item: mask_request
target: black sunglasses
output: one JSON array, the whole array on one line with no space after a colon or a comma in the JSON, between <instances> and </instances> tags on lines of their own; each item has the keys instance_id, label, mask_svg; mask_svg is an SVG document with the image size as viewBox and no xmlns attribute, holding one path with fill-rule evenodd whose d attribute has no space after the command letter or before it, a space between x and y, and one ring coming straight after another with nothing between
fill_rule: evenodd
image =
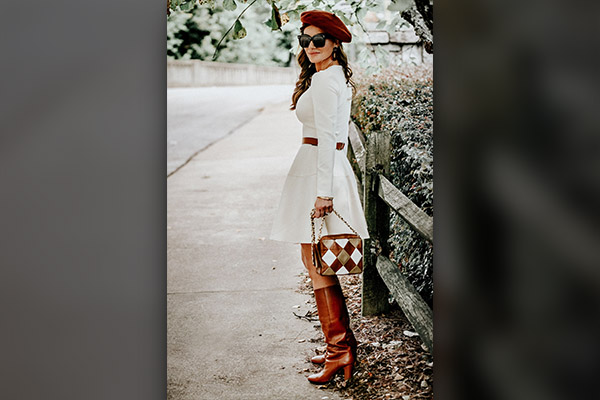
<instances>
[{"instance_id":1,"label":"black sunglasses","mask_svg":"<svg viewBox=\"0 0 600 400\"><path fill-rule=\"evenodd\" d=\"M306 48L309 47L311 40L316 48L325 47L326 39L330 37L330 36L324 33L320 33L313 36L312 37L306 34L302 34L298 36L299 43L302 48Z\"/></svg>"}]
</instances>

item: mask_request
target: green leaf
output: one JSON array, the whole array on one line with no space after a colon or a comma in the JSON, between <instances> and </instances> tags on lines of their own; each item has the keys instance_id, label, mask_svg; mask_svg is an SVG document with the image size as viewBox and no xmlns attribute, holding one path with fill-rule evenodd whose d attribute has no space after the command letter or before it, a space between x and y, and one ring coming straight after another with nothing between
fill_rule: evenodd
<instances>
[{"instance_id":1,"label":"green leaf","mask_svg":"<svg viewBox=\"0 0 600 400\"><path fill-rule=\"evenodd\" d=\"M386 20L383 20L379 22L376 27L377 30L381 30L385 28L386 26L386 22L387 24Z\"/></svg>"},{"instance_id":2,"label":"green leaf","mask_svg":"<svg viewBox=\"0 0 600 400\"><path fill-rule=\"evenodd\" d=\"M401 18L399 14L398 14L391 20L389 25L385 27L385 29L389 34L393 34L398 28L399 23L400 25Z\"/></svg>"},{"instance_id":3,"label":"green leaf","mask_svg":"<svg viewBox=\"0 0 600 400\"><path fill-rule=\"evenodd\" d=\"M287 14L290 19L290 21L294 21L299 20L299 12L296 10L290 10L286 12L288 13Z\"/></svg>"},{"instance_id":4,"label":"green leaf","mask_svg":"<svg viewBox=\"0 0 600 400\"><path fill-rule=\"evenodd\" d=\"M365 16L368 11L368 9L363 7L358 7L356 11L356 15L358 20L362 20Z\"/></svg>"},{"instance_id":5,"label":"green leaf","mask_svg":"<svg viewBox=\"0 0 600 400\"><path fill-rule=\"evenodd\" d=\"M366 0L365 4L364 6L371 10L378 9L380 6L380 0Z\"/></svg>"},{"instance_id":6,"label":"green leaf","mask_svg":"<svg viewBox=\"0 0 600 400\"><path fill-rule=\"evenodd\" d=\"M369 65L365 70L365 74L369 76L373 75L377 70L378 69L377 66L373 65Z\"/></svg>"},{"instance_id":7,"label":"green leaf","mask_svg":"<svg viewBox=\"0 0 600 400\"><path fill-rule=\"evenodd\" d=\"M235 0L223 0L223 7L225 10L232 11L236 9L237 7Z\"/></svg>"},{"instance_id":8,"label":"green leaf","mask_svg":"<svg viewBox=\"0 0 600 400\"><path fill-rule=\"evenodd\" d=\"M414 5L414 1L412 0L393 0L388 7L389 12L390 11L394 11L401 12L409 8Z\"/></svg>"},{"instance_id":9,"label":"green leaf","mask_svg":"<svg viewBox=\"0 0 600 400\"><path fill-rule=\"evenodd\" d=\"M338 15L338 16L342 21L343 22L348 26L350 26L354 24L343 14Z\"/></svg>"},{"instance_id":10,"label":"green leaf","mask_svg":"<svg viewBox=\"0 0 600 400\"><path fill-rule=\"evenodd\" d=\"M370 65L373 61L373 57L372 53L370 49L365 47L358 53L357 60L360 65L364 67Z\"/></svg>"},{"instance_id":11,"label":"green leaf","mask_svg":"<svg viewBox=\"0 0 600 400\"><path fill-rule=\"evenodd\" d=\"M283 0L279 2L281 8L284 9L285 9L291 6L295 1L296 0Z\"/></svg>"},{"instance_id":12,"label":"green leaf","mask_svg":"<svg viewBox=\"0 0 600 400\"><path fill-rule=\"evenodd\" d=\"M277 25L275 21L271 18L269 20L265 22L265 26L266 25L272 29L270 30L277 30Z\"/></svg>"},{"instance_id":13,"label":"green leaf","mask_svg":"<svg viewBox=\"0 0 600 400\"><path fill-rule=\"evenodd\" d=\"M195 4L195 0L188 0L180 6L181 10L185 12L191 11L194 8Z\"/></svg>"},{"instance_id":14,"label":"green leaf","mask_svg":"<svg viewBox=\"0 0 600 400\"><path fill-rule=\"evenodd\" d=\"M389 51L381 46L376 46L375 48L375 52L377 55L378 60L381 64L383 66L388 66L389 64L390 55Z\"/></svg>"},{"instance_id":15,"label":"green leaf","mask_svg":"<svg viewBox=\"0 0 600 400\"><path fill-rule=\"evenodd\" d=\"M281 28L281 19L278 8L277 8L275 4L273 4L271 14L271 18L267 21L264 23L268 26L273 30L280 30Z\"/></svg>"},{"instance_id":16,"label":"green leaf","mask_svg":"<svg viewBox=\"0 0 600 400\"><path fill-rule=\"evenodd\" d=\"M245 37L247 33L245 28L243 27L242 23L238 20L237 20L234 27L233 39L241 39Z\"/></svg>"}]
</instances>

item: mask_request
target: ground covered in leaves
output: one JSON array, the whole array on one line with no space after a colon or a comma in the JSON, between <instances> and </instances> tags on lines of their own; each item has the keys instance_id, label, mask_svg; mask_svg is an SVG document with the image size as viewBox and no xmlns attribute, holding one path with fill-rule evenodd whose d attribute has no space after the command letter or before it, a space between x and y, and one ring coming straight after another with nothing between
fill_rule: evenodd
<instances>
[{"instance_id":1,"label":"ground covered in leaves","mask_svg":"<svg viewBox=\"0 0 600 400\"><path fill-rule=\"evenodd\" d=\"M347 399L358 400L377 400L397 399L401 400L418 399L433 399L433 359L397 305L393 306L389 313L373 317L362 317L360 312L361 308L361 275L350 275L339 278L346 298L351 320L351 326L359 344L353 377L345 384L343 378L343 372L339 371L330 383L316 386L324 391L333 390ZM315 328L315 337L309 340L315 343L316 353L321 354L325 351L324 339L320 326L311 283L307 273L303 271L299 291L311 295L312 310L303 315L295 315L312 323ZM310 363L311 354L307 357L310 367L297 372L308 375L319 371L323 367ZM323 398L327 398L325 392Z\"/></svg>"}]
</instances>

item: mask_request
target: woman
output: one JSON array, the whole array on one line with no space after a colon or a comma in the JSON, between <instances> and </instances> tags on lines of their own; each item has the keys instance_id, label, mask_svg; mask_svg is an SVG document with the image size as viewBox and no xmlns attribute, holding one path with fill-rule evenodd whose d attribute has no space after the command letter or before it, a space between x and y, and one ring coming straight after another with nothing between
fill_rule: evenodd
<instances>
[{"instance_id":1,"label":"woman","mask_svg":"<svg viewBox=\"0 0 600 400\"><path fill-rule=\"evenodd\" d=\"M313 209L315 218L322 218L324 234L347 233L349 228L334 215L328 215L334 208L364 239L369 237L352 167L346 156L350 110L354 85L350 79L352 73L341 43L351 41L351 33L338 17L329 12L314 10L301 13L302 25L299 43L302 48L297 57L301 70L292 98L291 108L303 125L302 134L303 140L288 174L271 234L271 239L301 244L301 257L311 279L319 316L327 347L326 355L313 357L311 362L325 365L321 372L309 376L308 380L313 383L326 383L342 368L346 380L350 379L356 357L357 342L349 325L350 320L342 291L337 276L323 276L317 273L311 257L311 231L310 216Z\"/></svg>"}]
</instances>

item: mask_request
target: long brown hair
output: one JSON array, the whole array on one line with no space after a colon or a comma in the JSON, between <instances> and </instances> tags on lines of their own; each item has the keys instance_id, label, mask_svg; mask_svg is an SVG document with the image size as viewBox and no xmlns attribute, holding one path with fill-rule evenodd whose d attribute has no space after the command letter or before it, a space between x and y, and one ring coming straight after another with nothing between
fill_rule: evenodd
<instances>
[{"instance_id":1,"label":"long brown hair","mask_svg":"<svg viewBox=\"0 0 600 400\"><path fill-rule=\"evenodd\" d=\"M310 87L312 76L316 71L315 65L311 62L303 49L298 52L298 54L296 58L301 69L298 80L292 96L292 103L289 110L295 110L298 100L303 93ZM331 39L340 45L339 46L336 56L339 63L343 68L344 74L346 78L346 82L352 85L353 95L356 89L355 84L351 78L353 73L348 63L348 58L342 47L342 43L335 39ZM304 29L310 24L303 24L300 29L301 33L304 33Z\"/></svg>"}]
</instances>

